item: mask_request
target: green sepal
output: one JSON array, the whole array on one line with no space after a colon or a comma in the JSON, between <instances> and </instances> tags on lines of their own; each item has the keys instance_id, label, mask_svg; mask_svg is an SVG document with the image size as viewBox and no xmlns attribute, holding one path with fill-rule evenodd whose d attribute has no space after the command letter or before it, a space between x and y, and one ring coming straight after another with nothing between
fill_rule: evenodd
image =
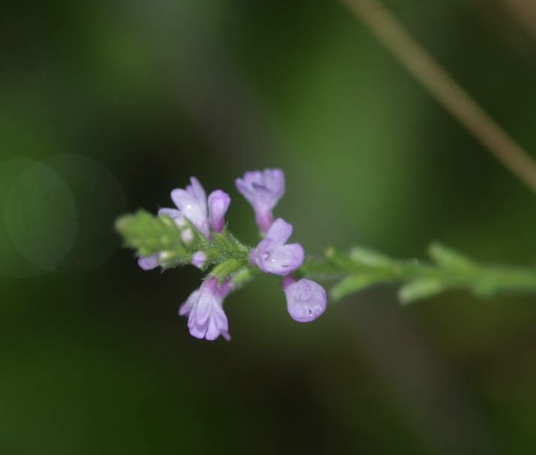
<instances>
[{"instance_id":1,"label":"green sepal","mask_svg":"<svg viewBox=\"0 0 536 455\"><path fill-rule=\"evenodd\" d=\"M362 247L353 247L349 253L349 257L355 262L365 265L377 267L389 267L392 263L392 259L371 249L366 248Z\"/></svg>"},{"instance_id":2,"label":"green sepal","mask_svg":"<svg viewBox=\"0 0 536 455\"><path fill-rule=\"evenodd\" d=\"M337 301L348 295L362 290L380 282L385 281L384 275L361 274L361 275L350 276L342 280L333 287L330 291L331 300Z\"/></svg>"}]
</instances>

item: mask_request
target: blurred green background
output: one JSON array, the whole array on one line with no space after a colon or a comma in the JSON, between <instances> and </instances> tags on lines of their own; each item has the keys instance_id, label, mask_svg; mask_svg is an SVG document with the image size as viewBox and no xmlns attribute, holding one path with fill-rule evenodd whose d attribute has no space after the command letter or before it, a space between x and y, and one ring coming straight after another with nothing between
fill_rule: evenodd
<instances>
[{"instance_id":1,"label":"blurred green background","mask_svg":"<svg viewBox=\"0 0 536 455\"><path fill-rule=\"evenodd\" d=\"M400 309L393 289L374 289L343 300L313 324L297 324L289 318L277 281L266 278L231 296L225 303L233 341L204 342L192 338L176 310L202 278L195 269L143 273L112 231L115 217L141 207L151 211L170 205L169 193L195 174L209 191L221 187L234 198L228 218L233 233L252 245L257 237L252 212L232 184L245 170L281 167L287 174L287 194L275 213L294 223L296 240L317 255L330 244L343 248L358 243L401 257L422 257L429 242L437 239L481 260L531 265L536 260L536 198L428 96L361 24L334 0L120 0L89 2L44 1L3 3L0 25L0 453L5 455L122 454L332 454L524 454L536 452L536 299L532 297L478 301L460 292ZM387 0L387 6L411 32L502 125L529 150L536 150L536 9L530 0Z\"/></svg>"}]
</instances>

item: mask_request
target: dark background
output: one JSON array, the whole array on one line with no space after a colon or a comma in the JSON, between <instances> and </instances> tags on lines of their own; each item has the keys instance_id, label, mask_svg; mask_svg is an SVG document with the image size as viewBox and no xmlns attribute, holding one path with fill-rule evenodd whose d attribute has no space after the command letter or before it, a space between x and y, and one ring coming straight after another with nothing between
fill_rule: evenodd
<instances>
[{"instance_id":1,"label":"dark background","mask_svg":"<svg viewBox=\"0 0 536 455\"><path fill-rule=\"evenodd\" d=\"M251 245L257 238L251 209L234 188L233 180L249 169L284 168L288 192L276 211L295 226L294 238L315 255L331 244L343 248L359 243L401 257L423 257L429 241L439 240L483 261L534 265L536 254L536 197L457 124L350 13L333 0L114 0L106 2L50 1L2 4L0 30L0 453L8 455L119 454L329 454L527 454L536 451L536 303L533 297L477 300L463 293L449 294L400 309L393 289L375 289L344 299L313 324L297 324L289 318L278 282L267 277L229 297L225 304L233 340L209 342L193 339L176 310L200 281L201 274L193 269L143 273L112 231L115 217L141 207L153 211L171 204L169 194L195 174L209 192L220 187L234 198L227 218L232 232ZM530 0L389 0L386 5L498 122L529 150L535 150L536 8Z\"/></svg>"}]
</instances>

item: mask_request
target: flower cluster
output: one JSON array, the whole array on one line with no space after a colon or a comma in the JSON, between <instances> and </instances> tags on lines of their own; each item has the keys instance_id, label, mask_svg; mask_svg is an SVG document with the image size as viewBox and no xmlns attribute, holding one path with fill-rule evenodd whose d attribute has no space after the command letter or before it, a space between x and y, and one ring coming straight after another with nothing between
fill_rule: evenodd
<instances>
[{"instance_id":1,"label":"flower cluster","mask_svg":"<svg viewBox=\"0 0 536 455\"><path fill-rule=\"evenodd\" d=\"M225 227L225 217L231 202L230 195L220 190L213 191L207 198L205 190L195 177L186 188L172 190L171 197L177 208L163 208L158 213L159 218L174 222L180 236L180 244L175 251L152 249L149 255L140 255L138 262L142 270L150 270L159 266L166 267L171 258L177 256L183 263L187 262L203 270L214 264L214 267L199 289L193 292L179 310L180 316L187 316L190 334L196 338L214 340L220 336L229 340L228 320L222 306L226 296L243 282L255 275L255 271L282 277L282 286L287 302L287 308L291 317L297 322L310 322L322 315L327 305L326 293L320 285L308 279L297 279L293 274L302 266L304 259L304 249L299 243L288 243L293 231L292 225L280 218L274 220L273 210L285 192L285 178L282 170L268 169L264 171L245 172L243 178L235 180L237 189L251 203L262 238L256 248L247 248L228 233Z\"/></svg>"}]
</instances>

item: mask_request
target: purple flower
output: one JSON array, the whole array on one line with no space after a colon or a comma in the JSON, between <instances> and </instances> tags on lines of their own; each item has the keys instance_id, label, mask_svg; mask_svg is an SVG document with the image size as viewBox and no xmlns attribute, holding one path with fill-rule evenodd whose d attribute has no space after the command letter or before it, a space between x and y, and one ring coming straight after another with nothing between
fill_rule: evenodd
<instances>
[{"instance_id":1,"label":"purple flower","mask_svg":"<svg viewBox=\"0 0 536 455\"><path fill-rule=\"evenodd\" d=\"M209 213L209 222L211 227L214 231L219 233L223 230L225 223L224 217L229 207L231 200L229 195L224 192L220 190L216 190L210 194L208 199Z\"/></svg>"},{"instance_id":2,"label":"purple flower","mask_svg":"<svg viewBox=\"0 0 536 455\"><path fill-rule=\"evenodd\" d=\"M293 227L289 224L279 217L272 225L268 231L265 238L260 242L258 246L250 251L250 262L266 273L283 276L287 275L293 272L301 266L304 258L304 252L303 247L299 244L285 244L292 234Z\"/></svg>"},{"instance_id":3,"label":"purple flower","mask_svg":"<svg viewBox=\"0 0 536 455\"><path fill-rule=\"evenodd\" d=\"M204 281L200 288L192 293L184 304L180 308L178 313L182 316L188 316L188 326L191 335L199 339L216 340L221 334L227 341L231 340L228 331L228 321L223 309L223 302L225 298L231 290L231 286L228 281L218 286L218 278L211 277Z\"/></svg>"},{"instance_id":4,"label":"purple flower","mask_svg":"<svg viewBox=\"0 0 536 455\"><path fill-rule=\"evenodd\" d=\"M225 223L224 217L230 203L230 197L221 190L217 190L209 195L210 216L205 190L196 178L192 176L190 185L186 186L186 190L180 189L172 190L171 197L173 201L179 209L178 214L172 209L161 209L166 210L168 215L174 217L173 214L179 219L181 215L188 219L205 237L210 238L210 227L217 232L221 232Z\"/></svg>"},{"instance_id":5,"label":"purple flower","mask_svg":"<svg viewBox=\"0 0 536 455\"><path fill-rule=\"evenodd\" d=\"M293 276L288 276L283 279L283 287L287 300L287 308L290 315L296 322L310 322L321 316L325 311L327 304L327 297L324 288L315 282L307 279L302 279L298 281Z\"/></svg>"},{"instance_id":6,"label":"purple flower","mask_svg":"<svg viewBox=\"0 0 536 455\"><path fill-rule=\"evenodd\" d=\"M266 233L269 229L273 222L272 210L285 193L285 179L283 171L276 169L267 169L262 172L256 171L246 172L242 179L237 179L235 183L238 190L250 203L253 207L256 215L256 221L262 233Z\"/></svg>"},{"instance_id":7,"label":"purple flower","mask_svg":"<svg viewBox=\"0 0 536 455\"><path fill-rule=\"evenodd\" d=\"M207 258L206 254L202 251L197 251L192 257L192 265L200 269L202 269L205 264L207 260Z\"/></svg>"},{"instance_id":8,"label":"purple flower","mask_svg":"<svg viewBox=\"0 0 536 455\"><path fill-rule=\"evenodd\" d=\"M144 257L140 257L138 260L138 265L145 271L153 270L159 266L158 254L153 255Z\"/></svg>"}]
</instances>

